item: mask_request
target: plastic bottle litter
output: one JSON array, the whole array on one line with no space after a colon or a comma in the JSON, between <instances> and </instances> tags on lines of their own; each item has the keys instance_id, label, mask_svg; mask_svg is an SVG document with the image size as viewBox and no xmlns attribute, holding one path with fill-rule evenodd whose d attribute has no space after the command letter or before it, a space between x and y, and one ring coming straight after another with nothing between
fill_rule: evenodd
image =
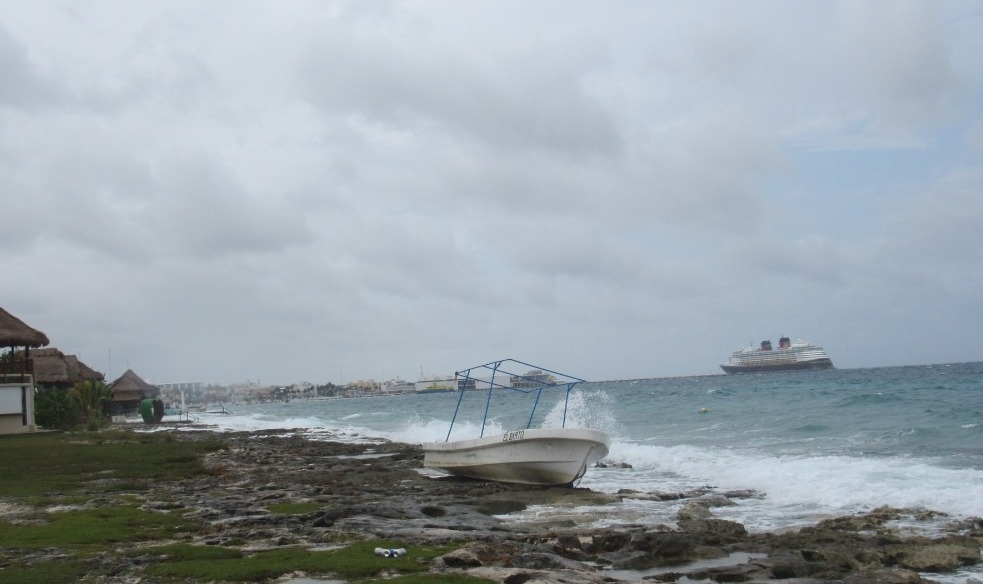
<instances>
[{"instance_id":1,"label":"plastic bottle litter","mask_svg":"<svg viewBox=\"0 0 983 584\"><path fill-rule=\"evenodd\" d=\"M376 547L374 551L375 555L382 557L391 558L401 557L399 556L405 555L406 551L404 548L389 549Z\"/></svg>"}]
</instances>

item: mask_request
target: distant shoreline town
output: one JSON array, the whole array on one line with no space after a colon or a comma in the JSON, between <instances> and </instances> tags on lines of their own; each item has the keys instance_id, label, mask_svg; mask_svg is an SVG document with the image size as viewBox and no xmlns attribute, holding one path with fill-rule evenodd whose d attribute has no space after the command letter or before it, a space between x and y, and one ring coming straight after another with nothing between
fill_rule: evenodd
<instances>
[{"instance_id":1,"label":"distant shoreline town","mask_svg":"<svg viewBox=\"0 0 983 584\"><path fill-rule=\"evenodd\" d=\"M213 404L247 404L348 397L363 397L441 393L480 389L487 389L490 385L489 380L455 375L423 376L416 383L397 378L383 382L372 380L361 380L342 385L330 383L318 385L308 382L301 382L286 386L264 386L257 382L249 382L223 386L193 382L155 384L160 392L159 398L175 407L183 403L185 408ZM524 373L510 375L506 385L515 388L531 388L556 382L556 378L548 372L538 369L532 369ZM496 382L496 387L504 386Z\"/></svg>"},{"instance_id":2,"label":"distant shoreline town","mask_svg":"<svg viewBox=\"0 0 983 584\"><path fill-rule=\"evenodd\" d=\"M255 404L333 398L382 396L421 393L439 393L456 391L459 381L452 377L427 377L414 383L398 379L381 382L373 380L360 380L340 385L329 382L325 384L316 384L308 382L300 382L289 385L266 385L251 381L227 385L207 384L203 382L161 383L154 385L160 389L160 398L170 405L176 406L183 402L187 407L206 406L212 404Z\"/></svg>"}]
</instances>

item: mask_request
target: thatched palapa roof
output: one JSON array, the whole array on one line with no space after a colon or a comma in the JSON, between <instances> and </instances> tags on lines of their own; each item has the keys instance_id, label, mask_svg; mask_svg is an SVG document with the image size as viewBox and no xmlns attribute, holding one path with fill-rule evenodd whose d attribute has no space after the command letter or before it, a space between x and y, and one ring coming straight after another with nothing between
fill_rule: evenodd
<instances>
[{"instance_id":1,"label":"thatched palapa roof","mask_svg":"<svg viewBox=\"0 0 983 584\"><path fill-rule=\"evenodd\" d=\"M39 347L48 345L50 341L44 333L29 326L0 307L0 347Z\"/></svg>"},{"instance_id":2,"label":"thatched palapa roof","mask_svg":"<svg viewBox=\"0 0 983 584\"><path fill-rule=\"evenodd\" d=\"M123 401L138 400L144 398L155 398L159 396L160 389L148 383L131 370L129 369L111 384L114 401Z\"/></svg>"},{"instance_id":3,"label":"thatched palapa roof","mask_svg":"<svg viewBox=\"0 0 983 584\"><path fill-rule=\"evenodd\" d=\"M88 380L103 380L105 375L92 369L82 362L74 355L66 355L59 350L54 348L37 349L32 354L34 362L34 373L36 382L43 385L70 387L79 381Z\"/></svg>"}]
</instances>

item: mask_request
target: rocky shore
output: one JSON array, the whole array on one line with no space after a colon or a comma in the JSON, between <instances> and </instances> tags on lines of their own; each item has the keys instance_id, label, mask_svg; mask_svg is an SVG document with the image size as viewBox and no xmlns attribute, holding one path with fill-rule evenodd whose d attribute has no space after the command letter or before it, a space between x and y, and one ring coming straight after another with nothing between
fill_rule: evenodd
<instances>
[{"instance_id":1,"label":"rocky shore","mask_svg":"<svg viewBox=\"0 0 983 584\"><path fill-rule=\"evenodd\" d=\"M981 562L983 519L949 523L945 534L935 537L905 536L889 526L896 519L927 519L910 510L882 508L865 515L832 519L799 531L777 534L750 534L741 524L715 518L713 509L756 494L743 492L639 493L602 494L579 488L545 488L433 477L422 473L422 454L417 446L394 443L357 444L313 441L290 431L221 433L229 448L209 454L207 464L215 473L173 484L161 484L145 495L147 507L187 511L212 526L199 543L255 550L287 546L322 547L341 540L365 537L403 541L411 554L414 546L452 543L460 547L432 562L432 572L460 572L508 584L541 583L587 584L626 581L682 581L818 583L929 583L919 573L946 573ZM567 506L614 504L629 497L685 500L675 525L631 525L585 530L569 522L528 525L510 519L508 514L539 504ZM274 502L317 503L315 512L297 515L271 514L266 508ZM173 431L182 441L215 437L209 431ZM127 566L116 566L117 573L127 573Z\"/></svg>"}]
</instances>

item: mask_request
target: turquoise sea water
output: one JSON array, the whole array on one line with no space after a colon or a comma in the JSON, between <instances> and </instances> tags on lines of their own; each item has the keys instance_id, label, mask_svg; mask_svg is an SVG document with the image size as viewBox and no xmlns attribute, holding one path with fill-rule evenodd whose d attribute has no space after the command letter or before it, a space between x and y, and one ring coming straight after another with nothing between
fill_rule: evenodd
<instances>
[{"instance_id":1,"label":"turquoise sea water","mask_svg":"<svg viewBox=\"0 0 983 584\"><path fill-rule=\"evenodd\" d=\"M738 505L713 509L717 517L739 521L752 531L771 531L811 524L823 518L868 510L881 506L929 509L947 514L941 521L983 516L983 363L594 382L580 385L571 396L567 425L599 428L613 436L608 461L625 464L590 469L579 485L606 492L628 489L656 492L675 492L706 488L717 491L751 490L756 497L738 499ZM457 394L413 394L366 398L346 398L230 407L233 415L205 415L201 421L226 429L301 429L312 436L346 440L386 439L414 443L445 439ZM574 519L585 526L623 523L672 523L680 502L630 500L600 509L577 509ZM489 433L524 427L529 404L507 392L495 392ZM472 438L479 432L485 392L468 392L452 439ZM542 400L537 421L556 427L563 416L561 394ZM547 518L570 515L570 510L533 508L518 519Z\"/></svg>"}]
</instances>

